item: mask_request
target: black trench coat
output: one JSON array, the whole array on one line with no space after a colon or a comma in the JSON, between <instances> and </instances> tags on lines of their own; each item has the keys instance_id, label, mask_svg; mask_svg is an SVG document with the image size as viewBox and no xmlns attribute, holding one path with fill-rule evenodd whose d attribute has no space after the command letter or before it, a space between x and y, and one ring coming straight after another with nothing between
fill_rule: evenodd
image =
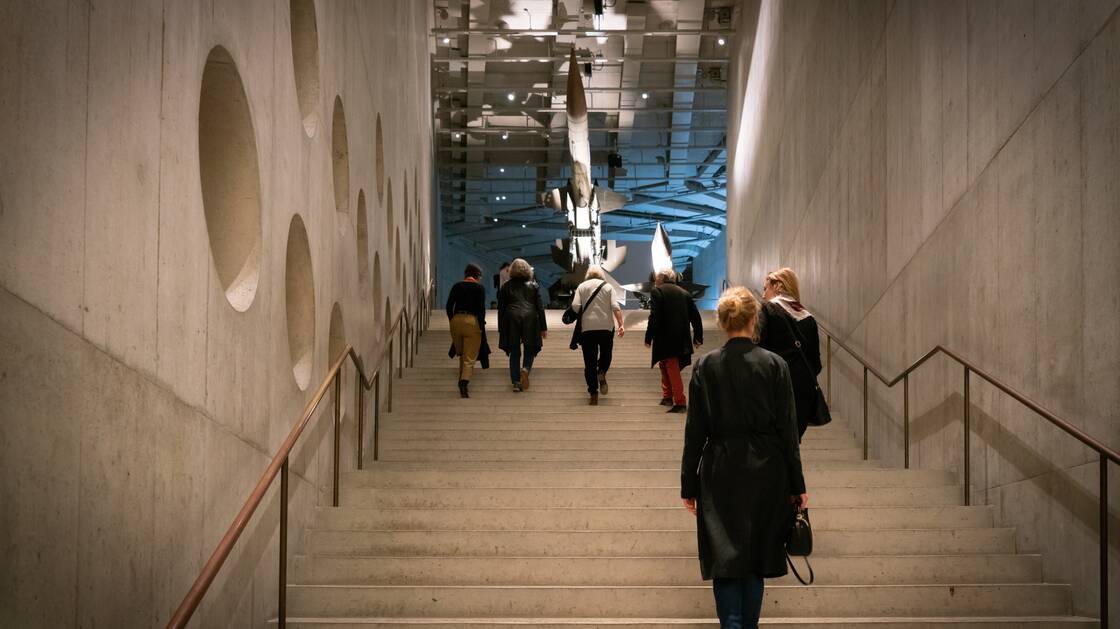
<instances>
[{"instance_id":1,"label":"black trench coat","mask_svg":"<svg viewBox=\"0 0 1120 629\"><path fill-rule=\"evenodd\" d=\"M698 499L698 548L703 578L742 578L752 574L767 578L783 576L787 571L784 546L794 512L790 497L806 492L800 457L794 403L788 367L780 357L743 338L732 338L720 349L707 353L693 369L681 472L681 497Z\"/></svg>"},{"instance_id":2,"label":"black trench coat","mask_svg":"<svg viewBox=\"0 0 1120 629\"><path fill-rule=\"evenodd\" d=\"M650 313L644 342L652 344L652 366L663 360L677 358L682 369L691 363L694 342L698 344L703 342L703 326L700 314L691 295L684 289L673 283L665 283L651 289ZM691 324L692 336L688 333Z\"/></svg>"},{"instance_id":3,"label":"black trench coat","mask_svg":"<svg viewBox=\"0 0 1120 629\"><path fill-rule=\"evenodd\" d=\"M499 348L508 353L519 344L524 344L525 352L538 353L543 347L542 331L547 330L547 323L538 284L533 280L511 279L498 291L498 308Z\"/></svg>"}]
</instances>

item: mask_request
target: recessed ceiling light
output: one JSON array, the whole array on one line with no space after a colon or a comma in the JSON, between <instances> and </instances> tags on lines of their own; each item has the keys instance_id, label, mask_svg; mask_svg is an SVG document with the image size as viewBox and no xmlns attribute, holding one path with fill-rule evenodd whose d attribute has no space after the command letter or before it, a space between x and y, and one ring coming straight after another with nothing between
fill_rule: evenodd
<instances>
[{"instance_id":1,"label":"recessed ceiling light","mask_svg":"<svg viewBox=\"0 0 1120 629\"><path fill-rule=\"evenodd\" d=\"M521 226L524 230L526 228L526 224L522 224Z\"/></svg>"},{"instance_id":2,"label":"recessed ceiling light","mask_svg":"<svg viewBox=\"0 0 1120 629\"><path fill-rule=\"evenodd\" d=\"M445 44L445 45L450 43L450 38L445 36L442 40L442 43Z\"/></svg>"},{"instance_id":3,"label":"recessed ceiling light","mask_svg":"<svg viewBox=\"0 0 1120 629\"><path fill-rule=\"evenodd\" d=\"M511 92L507 94L507 100L511 101L511 102L515 100L515 94L512 92Z\"/></svg>"},{"instance_id":4,"label":"recessed ceiling light","mask_svg":"<svg viewBox=\"0 0 1120 629\"><path fill-rule=\"evenodd\" d=\"M644 91L641 95L642 99L647 99L649 98L649 94L645 92Z\"/></svg>"},{"instance_id":5,"label":"recessed ceiling light","mask_svg":"<svg viewBox=\"0 0 1120 629\"><path fill-rule=\"evenodd\" d=\"M509 133L507 132L503 132L501 136L502 141L503 140L507 140L509 137Z\"/></svg>"},{"instance_id":6,"label":"recessed ceiling light","mask_svg":"<svg viewBox=\"0 0 1120 629\"><path fill-rule=\"evenodd\" d=\"M718 45L722 46L726 44L726 42L725 38L721 37L717 39L717 41Z\"/></svg>"},{"instance_id":7,"label":"recessed ceiling light","mask_svg":"<svg viewBox=\"0 0 1120 629\"><path fill-rule=\"evenodd\" d=\"M504 173L505 171L504 167L502 167L498 169L500 173Z\"/></svg>"},{"instance_id":8,"label":"recessed ceiling light","mask_svg":"<svg viewBox=\"0 0 1120 629\"><path fill-rule=\"evenodd\" d=\"M493 217L493 222L495 223L499 222L499 219L495 217L494 219Z\"/></svg>"}]
</instances>

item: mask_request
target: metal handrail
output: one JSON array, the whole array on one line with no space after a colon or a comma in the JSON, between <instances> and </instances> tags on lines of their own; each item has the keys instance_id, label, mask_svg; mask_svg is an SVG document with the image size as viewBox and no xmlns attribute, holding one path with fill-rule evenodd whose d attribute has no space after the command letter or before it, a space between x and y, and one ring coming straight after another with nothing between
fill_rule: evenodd
<instances>
[{"instance_id":1,"label":"metal handrail","mask_svg":"<svg viewBox=\"0 0 1120 629\"><path fill-rule=\"evenodd\" d=\"M827 398L830 406L832 402L832 345L835 344L862 365L863 459L868 460L869 396L868 389L869 373L889 388L903 382L903 432L904 468L910 468L910 426L909 375L937 354L944 354L963 367L963 483L964 505L970 505L970 381L973 373L1093 450L1099 455L1099 537L1100 628L1108 628L1108 584L1109 580L1108 551L1109 536L1108 515L1108 462L1120 465L1120 453L1045 407L1040 403L994 376L957 352L938 344L904 369L895 378L889 378L873 367L867 359L842 341L833 332L818 323L818 327L826 337L826 358Z\"/></svg>"},{"instance_id":2,"label":"metal handrail","mask_svg":"<svg viewBox=\"0 0 1120 629\"><path fill-rule=\"evenodd\" d=\"M334 456L332 506L339 507L339 479L341 408L341 370L348 357L355 365L358 383L356 390L357 420L357 468L363 469L364 392L375 387L374 428L374 460L378 459L378 430L380 422L380 367L374 370L372 377L367 377L362 359L350 344L340 352L305 408L299 420L282 443L168 623L166 627L178 629L186 626L278 474L281 478L280 513L278 621L281 628L286 626L288 485L289 461L293 448L306 429L329 388L333 388ZM420 320L435 287L430 281L428 289L420 292L420 300L413 315L417 322L416 326L412 325L407 308L403 308L393 325L387 332L388 346L382 349L375 364L380 364L388 354L391 369L393 361L394 333L409 328L410 350L415 351L416 341L420 335ZM391 411L392 372L390 370L389 387L389 405L387 410ZM398 377L400 377L400 365L404 360L398 360ZM426 316L423 325L428 325ZM403 357L405 350L397 356Z\"/></svg>"}]
</instances>

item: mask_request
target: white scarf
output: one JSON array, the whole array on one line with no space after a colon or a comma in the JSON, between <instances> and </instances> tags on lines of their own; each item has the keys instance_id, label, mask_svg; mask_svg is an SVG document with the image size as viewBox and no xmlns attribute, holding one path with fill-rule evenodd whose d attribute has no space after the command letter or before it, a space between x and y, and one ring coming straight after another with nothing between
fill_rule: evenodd
<instances>
[{"instance_id":1,"label":"white scarf","mask_svg":"<svg viewBox=\"0 0 1120 629\"><path fill-rule=\"evenodd\" d=\"M801 321L811 316L810 312L796 300L791 297L784 295L779 295L770 299L770 303L775 303L779 305L796 321Z\"/></svg>"}]
</instances>

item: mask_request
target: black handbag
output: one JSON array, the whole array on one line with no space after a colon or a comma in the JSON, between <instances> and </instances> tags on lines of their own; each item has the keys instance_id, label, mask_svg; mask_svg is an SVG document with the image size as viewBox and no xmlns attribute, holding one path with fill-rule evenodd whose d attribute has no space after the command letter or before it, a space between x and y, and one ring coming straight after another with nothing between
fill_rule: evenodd
<instances>
[{"instance_id":1,"label":"black handbag","mask_svg":"<svg viewBox=\"0 0 1120 629\"><path fill-rule=\"evenodd\" d=\"M791 524L786 544L787 563L797 579L804 585L810 585L814 582L815 576L811 564L808 559L812 552L813 545L812 532L807 509L797 506ZM793 556L803 557L809 572L809 581L804 580L797 570L792 561Z\"/></svg>"},{"instance_id":2,"label":"black handbag","mask_svg":"<svg viewBox=\"0 0 1120 629\"><path fill-rule=\"evenodd\" d=\"M832 421L830 410L828 407L827 401L815 377L814 378L815 400L814 409L808 420L808 424L812 426L822 426L826 425ZM783 310L783 314L782 318L794 339L794 344L798 352L808 369L810 374L813 374L813 369L804 353L800 336L790 321L790 317Z\"/></svg>"},{"instance_id":3,"label":"black handbag","mask_svg":"<svg viewBox=\"0 0 1120 629\"><path fill-rule=\"evenodd\" d=\"M575 322L575 326L569 346L572 351L578 348L582 331L582 317L588 306L597 296L607 282L604 280L593 292L585 304L583 304L578 314L571 305L567 308L562 316L562 323L569 324Z\"/></svg>"}]
</instances>

